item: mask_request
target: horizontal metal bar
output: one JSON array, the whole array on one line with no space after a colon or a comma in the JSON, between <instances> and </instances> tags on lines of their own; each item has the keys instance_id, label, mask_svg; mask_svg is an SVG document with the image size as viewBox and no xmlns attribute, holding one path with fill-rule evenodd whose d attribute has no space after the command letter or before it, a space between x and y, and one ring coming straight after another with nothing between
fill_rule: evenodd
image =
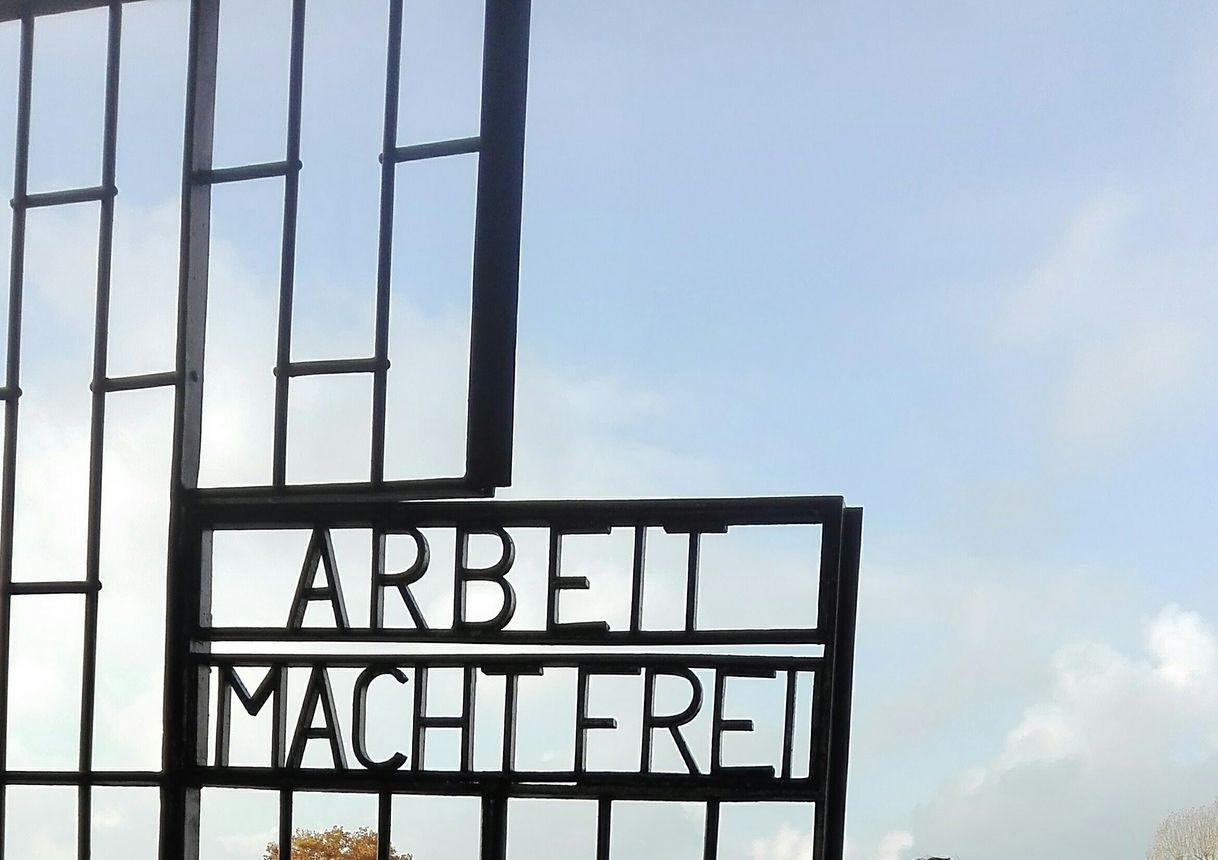
<instances>
[{"instance_id":1,"label":"horizontal metal bar","mask_svg":"<svg viewBox=\"0 0 1218 860\"><path fill-rule=\"evenodd\" d=\"M749 802L816 802L823 794L823 787L813 778L782 780L751 777L729 772L713 774L606 772L515 771L510 773L474 771L460 772L415 771L408 769L393 771L252 768L248 767L196 767L187 778L201 786L253 788L289 788L301 790L471 796L493 793L514 798L590 798L609 797L616 800L686 801L717 800Z\"/></svg>"},{"instance_id":2,"label":"horizontal metal bar","mask_svg":"<svg viewBox=\"0 0 1218 860\"><path fill-rule=\"evenodd\" d=\"M117 194L117 188L113 186L96 186L90 187L38 193L13 198L10 203L13 208L23 208L30 209L90 202L97 202Z\"/></svg>"},{"instance_id":3,"label":"horizontal metal bar","mask_svg":"<svg viewBox=\"0 0 1218 860\"><path fill-rule=\"evenodd\" d=\"M757 630L655 630L630 631L626 630L570 632L562 630L504 630L472 633L449 629L428 629L404 628L392 629L303 627L294 629L258 627L205 627L198 631L199 638L211 641L258 642L316 641L321 642L349 641L391 643L492 643L496 645L533 645L578 646L601 645L652 647L656 646L785 645L823 646L827 642L824 633L816 628L800 628Z\"/></svg>"},{"instance_id":4,"label":"horizontal metal bar","mask_svg":"<svg viewBox=\"0 0 1218 860\"><path fill-rule=\"evenodd\" d=\"M399 163L443 157L454 155L476 153L481 148L481 137L472 137L398 147L392 151L391 155L393 163Z\"/></svg>"},{"instance_id":5,"label":"horizontal metal bar","mask_svg":"<svg viewBox=\"0 0 1218 860\"><path fill-rule=\"evenodd\" d=\"M294 377L349 374L356 373L370 373L389 368L389 360L379 361L374 357L364 358L336 359L293 362L287 363L287 377ZM278 367L273 371L277 376L283 371Z\"/></svg>"},{"instance_id":6,"label":"horizontal metal bar","mask_svg":"<svg viewBox=\"0 0 1218 860\"><path fill-rule=\"evenodd\" d=\"M217 506L260 504L277 500L279 504L299 505L365 503L397 504L407 499L415 500L490 497L495 492L493 487L471 486L464 478L456 477L387 481L374 485L367 482L344 482L313 484L290 484L284 487L260 486L204 488L189 491L196 504L213 508Z\"/></svg>"},{"instance_id":7,"label":"horizontal metal bar","mask_svg":"<svg viewBox=\"0 0 1218 860\"><path fill-rule=\"evenodd\" d=\"M764 497L756 498L604 500L592 501L423 501L411 502L332 499L299 502L275 497L271 489L252 488L235 497L230 490L213 493L198 491L195 499L198 524L218 529L314 527L351 528L378 526L382 528L480 526L562 528L644 526L709 530L727 525L822 524L840 518L844 503L841 496ZM325 492L327 485L314 485L308 490Z\"/></svg>"},{"instance_id":8,"label":"horizontal metal bar","mask_svg":"<svg viewBox=\"0 0 1218 860\"><path fill-rule=\"evenodd\" d=\"M16 20L28 14L36 16L41 16L102 7L109 5L109 0L9 0L0 4L0 22ZM138 0L118 0L123 3L132 3Z\"/></svg>"},{"instance_id":9,"label":"horizontal metal bar","mask_svg":"<svg viewBox=\"0 0 1218 860\"><path fill-rule=\"evenodd\" d=\"M10 587L10 592L15 595L23 594L32 595L85 594L101 591L101 582L91 582L84 580L77 581L39 581L13 582Z\"/></svg>"},{"instance_id":10,"label":"horizontal metal bar","mask_svg":"<svg viewBox=\"0 0 1218 860\"><path fill-rule=\"evenodd\" d=\"M469 666L492 669L583 668L598 670L652 668L697 669L734 669L738 668L814 672L824 664L824 657L721 654L642 654L588 653L560 654L475 654L315 654L293 653L257 654L245 653L229 654L196 652L190 655L195 664L216 667L266 667L273 665L295 668L323 667L332 669L363 668L370 666L422 666L428 668L463 668Z\"/></svg>"},{"instance_id":11,"label":"horizontal metal bar","mask_svg":"<svg viewBox=\"0 0 1218 860\"><path fill-rule=\"evenodd\" d=\"M201 185L211 185L285 176L302 168L302 164L299 160L270 162L199 171L193 174L193 183Z\"/></svg>"},{"instance_id":12,"label":"horizontal metal bar","mask_svg":"<svg viewBox=\"0 0 1218 860\"><path fill-rule=\"evenodd\" d=\"M20 388L15 388L7 386L0 386L0 401L11 400L19 398L22 392Z\"/></svg>"},{"instance_id":13,"label":"horizontal metal bar","mask_svg":"<svg viewBox=\"0 0 1218 860\"><path fill-rule=\"evenodd\" d=\"M177 374L173 371L162 372L107 378L104 384L104 390L108 392L125 391L174 386L177 381Z\"/></svg>"},{"instance_id":14,"label":"horizontal metal bar","mask_svg":"<svg viewBox=\"0 0 1218 860\"><path fill-rule=\"evenodd\" d=\"M160 772L142 771L93 771L89 772L71 771L7 771L0 774L0 780L9 785L48 786L129 786L152 787L160 785L164 777Z\"/></svg>"}]
</instances>

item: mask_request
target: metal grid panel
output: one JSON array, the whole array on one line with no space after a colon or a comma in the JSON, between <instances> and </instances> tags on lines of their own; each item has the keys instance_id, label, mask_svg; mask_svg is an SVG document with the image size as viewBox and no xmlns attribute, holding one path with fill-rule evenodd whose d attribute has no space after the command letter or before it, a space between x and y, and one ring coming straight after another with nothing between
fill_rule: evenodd
<instances>
[{"instance_id":1,"label":"metal grid panel","mask_svg":"<svg viewBox=\"0 0 1218 860\"><path fill-rule=\"evenodd\" d=\"M200 789L204 786L263 787L280 791L280 843L289 858L294 790L331 788L377 794L380 853L387 857L394 794L444 792L482 797L482 857L505 857L508 797L582 797L598 800L597 858L608 857L613 803L630 799L700 799L707 805L703 856L717 856L720 803L735 800L814 800L816 857L841 856L860 519L837 498L599 503L400 503L400 499L489 493L510 480L517 274L529 5L527 0L487 0L480 136L404 147L396 143L403 0L389 0L374 349L372 356L326 361L292 361L291 332L299 185L305 0L292 0L287 138L283 161L216 167L212 158L220 0L182 0L191 4L182 195L177 357L173 371L110 378L107 357L123 1L29 0L0 8L0 21L20 19L21 34L6 378L0 394L5 404L4 472L0 500L0 835L7 785L65 785L78 789L78 857L90 858L94 786L157 786L161 794L160 857L198 858ZM209 672L235 680L234 667L253 664L282 675L289 669L347 665L351 658L311 654L211 654L211 641L334 640L333 631L211 627L210 622L210 556L213 531L226 528L364 525L380 535L429 523L448 523L469 529L526 524L550 528L555 559L564 533L615 526L637 530L629 630L559 630L552 608L543 629L491 635L496 644L631 646L780 644L821 646L821 656L776 658L715 654L697 656L631 652L496 658L498 669L525 673L545 664L579 671L579 712L587 729L598 725L587 713L587 679L595 672L643 672L645 677L694 665L713 672L716 702L730 673L785 672L784 759L775 775L712 770L705 774L611 773L588 771L580 743L572 770L560 774L516 771L509 742L497 776L472 770L467 740L459 772L446 776L412 769L318 772L292 766L286 723L276 733L272 747L285 766L255 769L226 767L224 735L232 697L218 699L216 760L208 763ZM29 209L93 202L99 209L90 424L86 568L83 581L14 582L12 568L26 224ZM479 153L466 475L422 481L386 481L384 471L394 170L404 162L473 152ZM166 621L163 745L161 771L100 771L93 768L102 464L108 394L171 386L175 393ZM279 176L284 184L275 380L272 482L270 486L198 490L211 198L213 185ZM826 528L817 627L806 629L704 630L697 625L698 533L730 523L816 522ZM97 186L29 193L28 174L36 19L43 14L103 6L109 9L101 177ZM7 757L11 607L14 596L81 594L85 606L78 763L75 772L13 771ZM373 379L372 446L368 481L343 485L292 485L286 479L287 405L293 377L370 373ZM647 631L641 621L643 533L649 525L690 534L683 631ZM464 718L433 717L416 732L410 759L421 760L427 726L457 728L469 735L474 677L488 666L471 657L380 655L355 664L361 668L458 667L467 677ZM814 675L812 744L808 777L793 778L791 755L796 677L802 672ZM373 632L371 641L489 642L481 631ZM238 692L243 705L276 697L273 685ZM503 730L515 736L514 684L508 683ZM713 718L720 733L730 724L717 709ZM640 761L651 760L647 733Z\"/></svg>"}]
</instances>

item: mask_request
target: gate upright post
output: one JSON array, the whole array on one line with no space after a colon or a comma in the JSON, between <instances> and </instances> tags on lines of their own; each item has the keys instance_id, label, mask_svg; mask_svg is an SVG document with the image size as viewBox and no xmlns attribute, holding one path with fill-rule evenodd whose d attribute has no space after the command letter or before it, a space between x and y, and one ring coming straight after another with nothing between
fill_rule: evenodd
<instances>
[{"instance_id":1,"label":"gate upright post","mask_svg":"<svg viewBox=\"0 0 1218 860\"><path fill-rule=\"evenodd\" d=\"M209 541L200 533L192 513L200 460L203 367L210 233L210 184L196 181L199 172L211 170L219 28L219 0L192 0L188 59L181 212L179 291L177 319L176 376L166 606L165 670L159 860L199 860L199 789L192 772L206 749L207 676L190 662L192 642L205 614L209 614L210 574Z\"/></svg>"}]
</instances>

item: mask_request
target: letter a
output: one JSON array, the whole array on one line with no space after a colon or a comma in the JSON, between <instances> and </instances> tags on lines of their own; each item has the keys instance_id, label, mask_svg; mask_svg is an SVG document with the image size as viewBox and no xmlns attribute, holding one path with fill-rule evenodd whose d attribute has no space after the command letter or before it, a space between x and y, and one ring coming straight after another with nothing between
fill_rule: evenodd
<instances>
[{"instance_id":1,"label":"letter a","mask_svg":"<svg viewBox=\"0 0 1218 860\"><path fill-rule=\"evenodd\" d=\"M287 627L293 630L303 627L305 614L310 602L325 601L329 603L333 611L336 627L340 629L349 629L349 623L329 529L315 529L311 536L293 601ZM327 585L321 587L314 586L320 566L324 568Z\"/></svg>"}]
</instances>

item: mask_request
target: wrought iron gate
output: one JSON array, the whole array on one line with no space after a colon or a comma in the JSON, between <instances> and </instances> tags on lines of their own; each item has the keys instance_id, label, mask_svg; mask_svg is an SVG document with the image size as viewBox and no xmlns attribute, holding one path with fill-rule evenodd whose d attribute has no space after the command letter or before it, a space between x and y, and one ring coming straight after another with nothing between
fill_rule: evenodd
<instances>
[{"instance_id":1,"label":"wrought iron gate","mask_svg":"<svg viewBox=\"0 0 1218 860\"><path fill-rule=\"evenodd\" d=\"M609 858L612 805L621 800L696 800L706 805L704 857L716 857L721 803L788 800L814 803L816 857L841 857L861 513L837 497L629 502L497 502L452 500L490 495L511 481L517 290L529 25L528 0L486 0L479 135L403 146L397 138L404 0L389 0L378 242L373 355L317 361L293 361L292 329L299 187L306 0L292 0L286 148L280 161L225 166L212 162L220 0L191 0L181 201L176 360L173 370L130 376L110 375L108 335L124 2L97 0L19 0L0 9L0 20L21 22L6 375L0 564L0 793L20 785L68 785L78 789L77 856L92 857L93 791L101 785L159 788L161 858L199 857L200 791L212 785L278 791L282 857L289 857L294 791L327 789L371 793L379 798L380 855L387 858L393 796L418 793L480 797L482 858L505 857L510 797L581 798L598 802L597 858ZM87 547L84 576L53 581L14 579L13 546L22 354L22 302L27 214L31 209L93 203L99 208L89 445ZM471 153L478 156L465 473L394 481L385 468L395 170L405 162ZM162 769L158 771L104 771L93 767L104 439L109 395L151 388L174 391L174 414L165 625ZM275 363L271 482L264 486L199 488L212 188L267 178L283 182L283 205ZM96 186L48 190L29 188L30 118L36 36L42 16L93 7L109 9L101 176ZM85 603L78 765L74 771L18 771L7 762L11 607L25 595L80 595ZM821 543L812 570L818 585L813 622L793 627L708 627L698 622L701 539L738 526L800 524L820 529ZM288 479L289 399L293 378L362 373L372 378L371 454L366 481L303 485ZM211 616L213 541L229 532L255 530L306 530L311 537L288 620L283 626L217 626ZM629 532L633 546L629 620L624 626L559 620L559 594L588 588L587 578L562 573L564 536ZM549 669L577 672L573 766L555 771L518 770L514 758L517 683ZM775 766L732 766L722 760L723 735L751 730L752 722L724 715L725 689L731 678L775 678L784 683L783 751ZM638 768L596 771L587 765L587 732L614 728L613 719L589 715L589 685L602 675L639 676L643 684L643 729ZM652 531L687 538L682 625L654 630L643 619L646 546ZM371 683L381 678L415 686L410 748L378 761L366 747L365 720ZM544 530L548 543L544 622L531 626L518 620L512 579L516 529ZM361 530L372 542L370 618L354 625L346 612L330 534L337 529ZM451 627L430 625L409 590L430 568L429 533L452 532L454 589ZM477 678L503 677L501 760L493 769L473 765L474 701ZM229 764L229 733L234 697L251 716L270 707L273 725L265 767ZM464 679L461 713L438 717L426 709L427 672L459 669ZM328 672L357 669L350 741L359 766L348 766ZM711 684L710 766L701 767L681 730L703 706L703 677ZM444 771L426 767L425 740L430 729L453 729L462 736L459 766ZM679 713L657 714L656 683L677 677L689 685L690 704ZM396 536L414 541L416 559L407 570L392 573L385 559L385 542ZM265 650L282 642L380 646L368 653ZM294 731L288 713L287 678L294 671L309 678ZM488 567L473 564L469 540L478 536L498 542L499 560ZM480 618L466 600L472 585L499 594L498 609ZM667 734L684 767L665 771L653 762L653 745ZM303 757L310 741L325 742L333 766L310 767ZM386 624L385 600L402 600L411 624ZM306 625L306 610L315 602L333 612L334 624ZM797 689L811 683L811 711L797 715ZM795 734L807 729L808 760L795 761ZM253 693L240 676L244 668L264 673ZM757 651L771 645L793 649L782 656ZM0 802L0 859L5 807Z\"/></svg>"}]
</instances>

